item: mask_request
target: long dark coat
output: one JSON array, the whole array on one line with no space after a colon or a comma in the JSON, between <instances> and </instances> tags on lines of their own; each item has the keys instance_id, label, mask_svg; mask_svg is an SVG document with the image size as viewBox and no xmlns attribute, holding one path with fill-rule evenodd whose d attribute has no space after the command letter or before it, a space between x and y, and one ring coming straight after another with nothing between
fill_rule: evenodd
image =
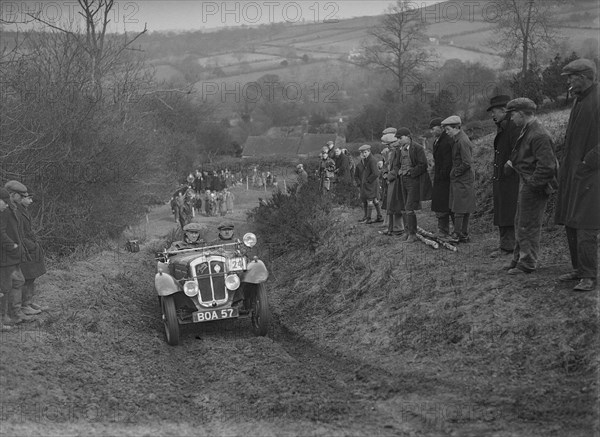
<instances>
[{"instance_id":1,"label":"long dark coat","mask_svg":"<svg viewBox=\"0 0 600 437\"><path fill-rule=\"evenodd\" d=\"M28 261L29 257L23 242L23 234L20 214L14 205L10 202L9 207L4 211L0 213L0 267L7 267L17 265L24 261ZM16 243L18 248L13 248Z\"/></svg>"},{"instance_id":2,"label":"long dark coat","mask_svg":"<svg viewBox=\"0 0 600 437\"><path fill-rule=\"evenodd\" d=\"M335 163L335 172L338 182L347 183L351 183L350 164L348 156L342 153L338 156L333 158Z\"/></svg>"},{"instance_id":3,"label":"long dark coat","mask_svg":"<svg viewBox=\"0 0 600 437\"><path fill-rule=\"evenodd\" d=\"M449 212L450 182L450 172L452 168L452 148L454 141L446 132L442 132L440 136L433 142L434 172L434 177L432 191L432 197L431 210L434 212Z\"/></svg>"},{"instance_id":4,"label":"long dark coat","mask_svg":"<svg viewBox=\"0 0 600 437\"><path fill-rule=\"evenodd\" d=\"M398 147L395 147L390 150L389 155L388 170L386 175L387 179L386 208L388 214L400 214L404 209L404 202L400 188L400 180L398 175L398 171L400 167L400 155Z\"/></svg>"},{"instance_id":5,"label":"long dark coat","mask_svg":"<svg viewBox=\"0 0 600 437\"><path fill-rule=\"evenodd\" d=\"M461 130L454 138L452 150L453 166L450 175L450 209L455 213L473 213L476 208L474 184L474 172L472 168L472 155L473 145L465 132Z\"/></svg>"},{"instance_id":6,"label":"long dark coat","mask_svg":"<svg viewBox=\"0 0 600 437\"><path fill-rule=\"evenodd\" d=\"M370 200L378 198L379 194L379 171L375 157L370 153L367 158L361 160L357 167L357 177L360 182L360 196L361 200Z\"/></svg>"},{"instance_id":7,"label":"long dark coat","mask_svg":"<svg viewBox=\"0 0 600 437\"><path fill-rule=\"evenodd\" d=\"M31 218L26 208L19 204L17 207L20 214L23 230L23 243L32 260L21 263L21 269L25 279L34 279L46 273L46 270L44 258L44 253L40 243L32 228Z\"/></svg>"},{"instance_id":8,"label":"long dark coat","mask_svg":"<svg viewBox=\"0 0 600 437\"><path fill-rule=\"evenodd\" d=\"M564 150L559 175L559 184L556 208L556 222L577 229L589 229L596 230L600 229L600 157L599 132L599 106L598 85L594 84L577 98L572 109L567 127Z\"/></svg>"},{"instance_id":9,"label":"long dark coat","mask_svg":"<svg viewBox=\"0 0 600 437\"><path fill-rule=\"evenodd\" d=\"M514 226L514 220L516 212L519 186L519 176L515 171L505 175L504 167L519 137L521 130L510 118L510 113L508 113L505 119L497 124L497 133L494 139L493 190L494 220L494 225L503 227Z\"/></svg>"}]
</instances>

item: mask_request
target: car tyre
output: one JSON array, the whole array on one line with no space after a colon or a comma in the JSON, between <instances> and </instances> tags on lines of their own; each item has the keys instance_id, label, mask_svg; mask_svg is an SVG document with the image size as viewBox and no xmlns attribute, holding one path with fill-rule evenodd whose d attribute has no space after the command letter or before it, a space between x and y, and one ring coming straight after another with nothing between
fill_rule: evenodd
<instances>
[{"instance_id":1,"label":"car tyre","mask_svg":"<svg viewBox=\"0 0 600 437\"><path fill-rule=\"evenodd\" d=\"M174 296L162 296L162 316L167 344L174 346L178 345L180 336L178 319L177 318Z\"/></svg>"},{"instance_id":2,"label":"car tyre","mask_svg":"<svg viewBox=\"0 0 600 437\"><path fill-rule=\"evenodd\" d=\"M271 322L271 315L267 293L264 284L257 284L253 289L251 299L252 317L251 315L252 329L255 335L260 336L266 336L268 332Z\"/></svg>"}]
</instances>

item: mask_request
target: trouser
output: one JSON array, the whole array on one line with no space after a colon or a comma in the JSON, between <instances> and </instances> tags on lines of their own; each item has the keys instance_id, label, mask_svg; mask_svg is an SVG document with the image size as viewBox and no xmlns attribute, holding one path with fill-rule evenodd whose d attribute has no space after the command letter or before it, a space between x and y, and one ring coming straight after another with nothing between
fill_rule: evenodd
<instances>
[{"instance_id":1,"label":"trouser","mask_svg":"<svg viewBox=\"0 0 600 437\"><path fill-rule=\"evenodd\" d=\"M32 303L35 296L35 278L31 279L25 279L24 285L22 287L22 305L27 306Z\"/></svg>"},{"instance_id":2,"label":"trouser","mask_svg":"<svg viewBox=\"0 0 600 437\"><path fill-rule=\"evenodd\" d=\"M515 245L515 230L514 226L499 226L499 235L500 249L509 252L513 252Z\"/></svg>"},{"instance_id":3,"label":"trouser","mask_svg":"<svg viewBox=\"0 0 600 437\"><path fill-rule=\"evenodd\" d=\"M578 229L565 226L572 266L580 278L586 278L597 279L598 269L598 230Z\"/></svg>"},{"instance_id":4,"label":"trouser","mask_svg":"<svg viewBox=\"0 0 600 437\"><path fill-rule=\"evenodd\" d=\"M415 211L403 211L403 215L405 227L408 235L416 235L417 231L417 220Z\"/></svg>"},{"instance_id":5,"label":"trouser","mask_svg":"<svg viewBox=\"0 0 600 437\"><path fill-rule=\"evenodd\" d=\"M22 295L22 288L25 282L24 278L19 265L13 265L15 266L0 267L0 290L3 294L1 308L2 316L9 314L14 314L15 311L19 311L21 307Z\"/></svg>"},{"instance_id":6,"label":"trouser","mask_svg":"<svg viewBox=\"0 0 600 437\"><path fill-rule=\"evenodd\" d=\"M454 213L454 229L457 236L462 237L468 237L468 230L470 215L470 213Z\"/></svg>"},{"instance_id":7,"label":"trouser","mask_svg":"<svg viewBox=\"0 0 600 437\"><path fill-rule=\"evenodd\" d=\"M515 235L516 241L514 251L513 260L517 267L523 271L530 272L536 269L539 256L542 223L543 221L543 216L549 196L546 194L535 190L521 182L518 195L517 210L515 218Z\"/></svg>"},{"instance_id":8,"label":"trouser","mask_svg":"<svg viewBox=\"0 0 600 437\"><path fill-rule=\"evenodd\" d=\"M453 225L455 221L454 214L451 210L446 212L436 212L436 216L438 221L438 232L445 235L450 235L450 220L451 218Z\"/></svg>"}]
</instances>

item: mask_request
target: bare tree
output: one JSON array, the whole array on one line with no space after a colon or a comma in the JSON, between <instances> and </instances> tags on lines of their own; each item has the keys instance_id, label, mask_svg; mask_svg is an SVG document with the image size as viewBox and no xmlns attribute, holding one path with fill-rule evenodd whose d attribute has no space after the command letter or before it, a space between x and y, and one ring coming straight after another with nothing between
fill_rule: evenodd
<instances>
[{"instance_id":1,"label":"bare tree","mask_svg":"<svg viewBox=\"0 0 600 437\"><path fill-rule=\"evenodd\" d=\"M390 7L378 26L372 28L368 32L372 38L373 44L366 43L363 47L364 55L363 64L376 66L393 74L397 80L399 92L402 92L407 80L419 81L421 71L432 62L432 55L424 47L424 43L427 39L425 32L427 24L419 9L412 9L415 3L407 0L397 0L396 4Z\"/></svg>"},{"instance_id":2,"label":"bare tree","mask_svg":"<svg viewBox=\"0 0 600 437\"><path fill-rule=\"evenodd\" d=\"M500 45L506 59L513 59L521 55L521 81L525 78L527 70L530 64L538 65L540 57L557 42L559 35L554 9L559 2L552 0L500 0L495 3L499 9L497 25L497 38L490 42L496 45Z\"/></svg>"}]
</instances>

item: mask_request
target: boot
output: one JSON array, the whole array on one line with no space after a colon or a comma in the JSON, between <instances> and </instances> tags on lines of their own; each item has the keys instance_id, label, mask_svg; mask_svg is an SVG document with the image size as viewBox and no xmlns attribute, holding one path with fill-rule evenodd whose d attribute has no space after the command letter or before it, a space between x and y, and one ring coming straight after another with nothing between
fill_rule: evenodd
<instances>
[{"instance_id":1,"label":"boot","mask_svg":"<svg viewBox=\"0 0 600 437\"><path fill-rule=\"evenodd\" d=\"M408 214L402 214L403 228L404 226L405 230L403 234L401 234L400 241L405 241L409 238L409 234L408 230L410 229L409 225L409 221Z\"/></svg>"},{"instance_id":2,"label":"boot","mask_svg":"<svg viewBox=\"0 0 600 437\"><path fill-rule=\"evenodd\" d=\"M373 208L374 207L370 206L368 207L367 208L367 219L365 222L365 224L371 224L375 222L371 219L371 217Z\"/></svg>"},{"instance_id":3,"label":"boot","mask_svg":"<svg viewBox=\"0 0 600 437\"><path fill-rule=\"evenodd\" d=\"M416 235L417 231L417 223L416 214L412 213L411 214L407 214L407 237L405 241L408 243L412 243L418 241L419 241Z\"/></svg>"},{"instance_id":4,"label":"boot","mask_svg":"<svg viewBox=\"0 0 600 437\"><path fill-rule=\"evenodd\" d=\"M382 216L382 212L381 207L379 202L377 200L377 203L375 203L375 207L377 215L375 222L376 223L380 223L384 221Z\"/></svg>"},{"instance_id":5,"label":"boot","mask_svg":"<svg viewBox=\"0 0 600 437\"><path fill-rule=\"evenodd\" d=\"M470 242L470 238L468 234L468 230L469 224L470 215L469 213L465 213L463 217L461 232L460 242L466 243Z\"/></svg>"},{"instance_id":6,"label":"boot","mask_svg":"<svg viewBox=\"0 0 600 437\"><path fill-rule=\"evenodd\" d=\"M449 228L449 221L450 218L447 214L446 216L440 217L438 219L438 231L437 236L440 238L447 238L450 233Z\"/></svg>"},{"instance_id":7,"label":"boot","mask_svg":"<svg viewBox=\"0 0 600 437\"><path fill-rule=\"evenodd\" d=\"M368 214L368 208L366 203L364 203L363 206L364 213L363 218L359 220L359 223L364 223L368 220L370 216Z\"/></svg>"},{"instance_id":8,"label":"boot","mask_svg":"<svg viewBox=\"0 0 600 437\"><path fill-rule=\"evenodd\" d=\"M383 223L381 225L382 228L388 228L389 226L389 214L386 214L383 218Z\"/></svg>"},{"instance_id":9,"label":"boot","mask_svg":"<svg viewBox=\"0 0 600 437\"><path fill-rule=\"evenodd\" d=\"M462 237L463 221L463 214L457 214L455 215L454 224L454 231L452 235L452 239L460 241L461 237Z\"/></svg>"},{"instance_id":10,"label":"boot","mask_svg":"<svg viewBox=\"0 0 600 437\"><path fill-rule=\"evenodd\" d=\"M389 214L387 215L386 216L387 226L387 230L378 232L383 235L389 236L393 235L393 230L394 224L393 215Z\"/></svg>"},{"instance_id":11,"label":"boot","mask_svg":"<svg viewBox=\"0 0 600 437\"><path fill-rule=\"evenodd\" d=\"M404 234L405 228L404 226L403 215L400 213L396 214L394 214L394 227L393 231L397 234L395 235L400 235Z\"/></svg>"}]
</instances>

